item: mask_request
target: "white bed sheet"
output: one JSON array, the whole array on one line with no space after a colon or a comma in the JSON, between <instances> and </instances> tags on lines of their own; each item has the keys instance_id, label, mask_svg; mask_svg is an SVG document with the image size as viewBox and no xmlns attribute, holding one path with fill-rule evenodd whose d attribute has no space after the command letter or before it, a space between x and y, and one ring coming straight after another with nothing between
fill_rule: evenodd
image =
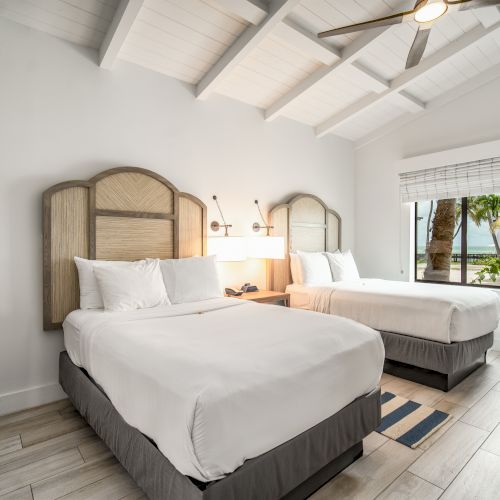
<instances>
[{"instance_id":1,"label":"white bed sheet","mask_svg":"<svg viewBox=\"0 0 500 500\"><path fill-rule=\"evenodd\" d=\"M483 289L423 283L416 283L371 279L361 279L353 281L334 282L326 286L317 287L293 284L288 286L286 291L291 294L291 306L349 318L378 330L394 332L446 343L470 340L492 332L497 328L500 314L500 299L495 292Z\"/></svg>"},{"instance_id":2,"label":"white bed sheet","mask_svg":"<svg viewBox=\"0 0 500 500\"><path fill-rule=\"evenodd\" d=\"M380 335L371 329L346 319L276 306L257 304L234 299L221 298L200 302L127 312L90 314L85 321L78 310L68 316L65 326L78 316L80 336L79 361L106 393L124 419L153 440L161 451L181 473L203 481L215 480L233 471L247 459L258 456L303 432L337 412L355 399L377 388L382 371L384 351Z\"/></svg>"}]
</instances>

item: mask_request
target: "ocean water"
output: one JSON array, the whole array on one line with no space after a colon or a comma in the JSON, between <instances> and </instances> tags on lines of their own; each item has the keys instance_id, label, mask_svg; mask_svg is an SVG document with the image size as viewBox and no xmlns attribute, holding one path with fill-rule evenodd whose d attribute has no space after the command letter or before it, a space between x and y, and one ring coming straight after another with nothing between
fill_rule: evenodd
<instances>
[{"instance_id":1,"label":"ocean water","mask_svg":"<svg viewBox=\"0 0 500 500\"><path fill-rule=\"evenodd\" d=\"M495 254L496 252L495 247L496 246L493 245L489 246L469 246L468 249L468 253L480 253ZM460 252L460 250L458 247L457 249L453 248L454 253L456 252Z\"/></svg>"},{"instance_id":2,"label":"ocean water","mask_svg":"<svg viewBox=\"0 0 500 500\"><path fill-rule=\"evenodd\" d=\"M494 254L496 253L494 245L488 246L468 246L468 254ZM418 253L425 253L425 246L420 246L419 244L418 249ZM461 253L460 247L455 247L454 245L453 250L453 254Z\"/></svg>"}]
</instances>

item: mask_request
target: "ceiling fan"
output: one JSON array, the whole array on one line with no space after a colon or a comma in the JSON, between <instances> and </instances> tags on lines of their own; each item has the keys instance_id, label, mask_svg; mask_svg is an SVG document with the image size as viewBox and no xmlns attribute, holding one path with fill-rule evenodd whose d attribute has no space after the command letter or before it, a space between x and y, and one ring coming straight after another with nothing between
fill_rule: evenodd
<instances>
[{"instance_id":1,"label":"ceiling fan","mask_svg":"<svg viewBox=\"0 0 500 500\"><path fill-rule=\"evenodd\" d=\"M406 22L416 21L419 26L408 56L406 64L406 69L413 67L419 64L425 50L433 23L452 9L462 11L483 7L500 6L500 0L417 0L413 9L377 19L326 31L318 34L319 39L337 35L341 35L379 27L394 25Z\"/></svg>"}]
</instances>

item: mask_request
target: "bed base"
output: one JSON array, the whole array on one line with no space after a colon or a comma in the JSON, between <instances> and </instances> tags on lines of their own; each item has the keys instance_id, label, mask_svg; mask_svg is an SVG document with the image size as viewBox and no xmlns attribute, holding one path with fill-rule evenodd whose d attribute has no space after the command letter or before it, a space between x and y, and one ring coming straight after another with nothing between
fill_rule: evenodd
<instances>
[{"instance_id":1,"label":"bed base","mask_svg":"<svg viewBox=\"0 0 500 500\"><path fill-rule=\"evenodd\" d=\"M486 360L486 352L478 360L458 371L450 374L445 374L435 371L426 369L396 361L386 359L384 365L384 372L395 376L421 384L447 392L458 384L478 368L485 364Z\"/></svg>"},{"instance_id":2,"label":"bed base","mask_svg":"<svg viewBox=\"0 0 500 500\"><path fill-rule=\"evenodd\" d=\"M206 484L194 480L180 473L147 437L126 423L104 393L85 371L73 364L66 352L61 352L59 364L59 375L60 383L75 407L112 451L114 455L151 500L297 500L306 498L363 454L362 440L380 424L380 389L357 399L334 415L289 441L258 457L248 460L238 469L223 479Z\"/></svg>"},{"instance_id":3,"label":"bed base","mask_svg":"<svg viewBox=\"0 0 500 500\"><path fill-rule=\"evenodd\" d=\"M429 340L388 332L380 331L386 351L386 357L383 372L447 392L458 384L477 369L485 364L487 350L493 346L493 333L488 334L468 341L445 344Z\"/></svg>"}]
</instances>

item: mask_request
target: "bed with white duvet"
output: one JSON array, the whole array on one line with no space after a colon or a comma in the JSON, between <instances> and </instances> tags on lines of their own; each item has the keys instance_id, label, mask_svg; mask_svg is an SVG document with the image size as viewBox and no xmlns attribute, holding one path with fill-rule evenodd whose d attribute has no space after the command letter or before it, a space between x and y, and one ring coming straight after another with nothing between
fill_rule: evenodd
<instances>
[{"instance_id":1,"label":"bed with white duvet","mask_svg":"<svg viewBox=\"0 0 500 500\"><path fill-rule=\"evenodd\" d=\"M64 322L65 344L73 363L84 368L103 390L126 422L153 440L160 450L181 473L205 482L221 478L233 471L248 459L259 456L321 422L359 397L378 387L384 359L384 348L379 334L370 328L344 318L268 305L262 305L226 298L215 299L123 312L113 312L101 310L73 311Z\"/></svg>"},{"instance_id":2,"label":"bed with white duvet","mask_svg":"<svg viewBox=\"0 0 500 500\"><path fill-rule=\"evenodd\" d=\"M285 290L291 294L291 306L346 317L362 323L380 331L393 332L444 343L467 341L488 334L496 329L500 312L500 300L496 294L488 290L472 289L456 286L445 286L436 284L403 282L378 279L357 279L324 284L319 286L291 284Z\"/></svg>"},{"instance_id":3,"label":"bed with white duvet","mask_svg":"<svg viewBox=\"0 0 500 500\"><path fill-rule=\"evenodd\" d=\"M386 359L384 369L388 373L448 391L474 370L485 363L486 351L493 345L493 331L497 328L500 315L500 300L497 294L488 290L436 284L403 282L360 278L352 253L348 252L298 252L290 254L291 271L293 282L286 287L292 307L349 318L366 325L380 332L385 348Z\"/></svg>"}]
</instances>

